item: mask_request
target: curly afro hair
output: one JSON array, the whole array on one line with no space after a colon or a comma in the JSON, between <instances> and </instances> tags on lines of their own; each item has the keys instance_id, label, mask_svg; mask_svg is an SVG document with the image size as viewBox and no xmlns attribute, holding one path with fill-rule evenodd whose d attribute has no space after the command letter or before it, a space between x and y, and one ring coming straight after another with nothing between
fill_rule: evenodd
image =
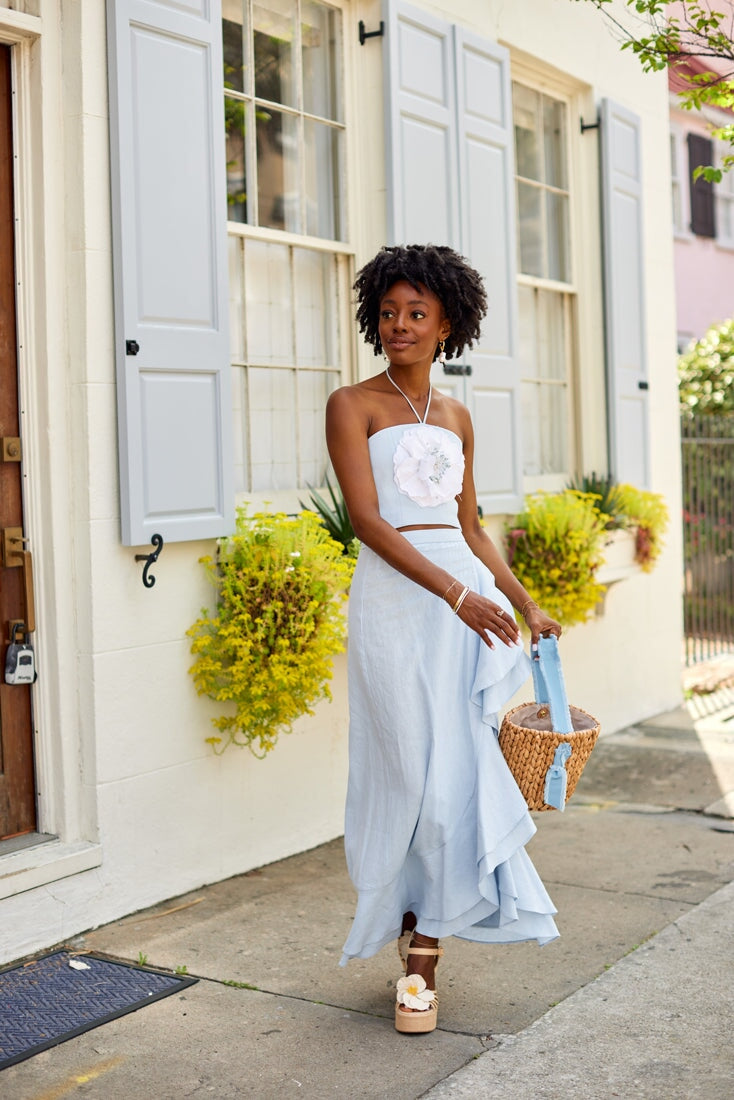
<instances>
[{"instance_id":1,"label":"curly afro hair","mask_svg":"<svg viewBox=\"0 0 734 1100\"><path fill-rule=\"evenodd\" d=\"M383 352L378 329L381 300L392 285L399 281L406 281L417 290L422 286L433 292L440 300L452 330L446 340L446 354L448 358L461 355L465 346L471 347L479 338L482 319L487 311L487 300L482 276L461 256L449 246L426 245L386 246L358 272L354 287L357 294L356 318L366 343L372 345L376 356Z\"/></svg>"}]
</instances>

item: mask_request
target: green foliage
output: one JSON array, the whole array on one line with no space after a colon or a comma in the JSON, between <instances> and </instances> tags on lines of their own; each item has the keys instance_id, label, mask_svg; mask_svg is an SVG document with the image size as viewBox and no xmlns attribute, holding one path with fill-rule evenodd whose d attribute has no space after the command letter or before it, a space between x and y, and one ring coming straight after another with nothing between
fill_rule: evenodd
<instances>
[{"instance_id":1,"label":"green foliage","mask_svg":"<svg viewBox=\"0 0 734 1100\"><path fill-rule=\"evenodd\" d=\"M581 0L598 8L622 35L621 49L630 49L639 59L644 71L660 71L672 66L687 82L687 87L677 95L682 109L700 111L708 106L729 112L734 106L734 82L732 69L724 74L709 70L695 74L685 64L690 58L716 59L734 63L734 43L731 36L731 12L714 10L702 0L684 0L680 12L676 0L625 0L625 4L638 18L637 22L622 22L616 15L611 0ZM723 174L734 166L734 152L722 158L719 166L698 166L693 173L695 177L702 175L709 181L719 182ZM734 125L727 124L711 130L712 138L734 146ZM640 32L632 31L639 26Z\"/></svg>"},{"instance_id":2,"label":"green foliage","mask_svg":"<svg viewBox=\"0 0 734 1100\"><path fill-rule=\"evenodd\" d=\"M644 571L651 571L662 549L662 538L667 528L669 516L667 507L661 495L638 489L628 484L617 484L610 475L598 475L594 472L571 481L569 488L591 495L594 499L594 505L604 519L607 530L622 529L635 531L636 559Z\"/></svg>"},{"instance_id":3,"label":"green foliage","mask_svg":"<svg viewBox=\"0 0 734 1100\"><path fill-rule=\"evenodd\" d=\"M595 505L597 499L593 494L567 489L560 493L535 493L525 498L525 510L506 529L510 567L529 593L546 612L566 626L587 621L606 589L595 580L596 573L603 560L603 545L607 524Z\"/></svg>"},{"instance_id":4,"label":"green foliage","mask_svg":"<svg viewBox=\"0 0 734 1100\"><path fill-rule=\"evenodd\" d=\"M248 748L260 759L272 750L280 732L289 732L298 716L311 713L317 700L331 697L328 684L332 674L332 656L344 649L344 622L341 609L355 564L329 536L315 513L306 510L294 518L283 514L247 513L245 508L238 512L235 534L219 541L217 561L208 556L201 559L217 590L217 607L211 615L206 609L188 632L196 660L190 670L199 693L232 705L212 722L221 735L206 739L219 754L231 744Z\"/></svg>"},{"instance_id":5,"label":"green foliage","mask_svg":"<svg viewBox=\"0 0 734 1100\"><path fill-rule=\"evenodd\" d=\"M344 500L339 490L332 486L327 472L326 479L326 486L329 492L330 502L325 500L318 492L309 486L310 492L311 510L316 512L320 517L322 523L332 539L342 544L344 553L356 558L359 552L359 542L356 538ZM302 509L308 507L301 502Z\"/></svg>"},{"instance_id":6,"label":"green foliage","mask_svg":"<svg viewBox=\"0 0 734 1100\"><path fill-rule=\"evenodd\" d=\"M613 495L613 490L616 483L610 475L599 475L595 472L591 473L571 480L568 488L584 494L589 494L596 498L595 506L605 519L605 523L607 530L619 529L625 526L624 518L618 515Z\"/></svg>"},{"instance_id":7,"label":"green foliage","mask_svg":"<svg viewBox=\"0 0 734 1100\"><path fill-rule=\"evenodd\" d=\"M734 318L720 324L714 325L678 359L678 367L681 410L687 414L724 414L734 412Z\"/></svg>"},{"instance_id":8,"label":"green foliage","mask_svg":"<svg viewBox=\"0 0 734 1100\"><path fill-rule=\"evenodd\" d=\"M536 493L526 497L524 511L505 527L509 566L530 594L546 612L568 627L588 620L606 588L595 580L597 571L604 561L604 547L611 529L627 529L635 531L635 556L643 571L651 572L662 548L662 540L669 521L668 509L662 496L627 484L616 484L611 478L593 473L576 480L575 484L560 493Z\"/></svg>"},{"instance_id":9,"label":"green foliage","mask_svg":"<svg viewBox=\"0 0 734 1100\"><path fill-rule=\"evenodd\" d=\"M613 505L618 515L624 518L624 527L635 529L635 557L644 572L651 572L662 549L664 535L669 523L669 512L662 495L639 489L625 483L614 486L611 495Z\"/></svg>"}]
</instances>

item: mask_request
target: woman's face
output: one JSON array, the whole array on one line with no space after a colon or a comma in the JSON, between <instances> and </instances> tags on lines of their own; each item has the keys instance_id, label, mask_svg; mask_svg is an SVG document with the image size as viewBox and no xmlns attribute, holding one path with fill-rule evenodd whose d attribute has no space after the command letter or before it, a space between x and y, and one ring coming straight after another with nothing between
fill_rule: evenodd
<instances>
[{"instance_id":1,"label":"woman's face","mask_svg":"<svg viewBox=\"0 0 734 1100\"><path fill-rule=\"evenodd\" d=\"M445 317L442 304L438 297L426 287L420 286L418 290L406 281L398 281L390 287L380 302L379 335L383 350L392 364L405 366L424 361L432 362L438 343L449 335L450 327Z\"/></svg>"}]
</instances>

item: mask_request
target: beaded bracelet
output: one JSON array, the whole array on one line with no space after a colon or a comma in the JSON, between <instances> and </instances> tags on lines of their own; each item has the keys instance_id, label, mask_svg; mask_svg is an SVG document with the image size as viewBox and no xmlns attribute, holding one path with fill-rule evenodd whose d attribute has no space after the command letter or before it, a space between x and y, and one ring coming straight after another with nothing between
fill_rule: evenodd
<instances>
[{"instance_id":1,"label":"beaded bracelet","mask_svg":"<svg viewBox=\"0 0 734 1100\"><path fill-rule=\"evenodd\" d=\"M461 606L469 592L471 590L467 585L462 591L452 609L453 613L457 615Z\"/></svg>"}]
</instances>

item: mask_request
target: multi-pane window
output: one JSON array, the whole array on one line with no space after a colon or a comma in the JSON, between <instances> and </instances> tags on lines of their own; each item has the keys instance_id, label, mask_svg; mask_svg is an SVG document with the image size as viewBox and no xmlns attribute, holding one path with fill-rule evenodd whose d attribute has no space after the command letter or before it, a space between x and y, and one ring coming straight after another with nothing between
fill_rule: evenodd
<instances>
[{"instance_id":1,"label":"multi-pane window","mask_svg":"<svg viewBox=\"0 0 734 1100\"><path fill-rule=\"evenodd\" d=\"M230 241L231 346L233 363L236 466L236 483L240 491L259 492L285 490L323 484L328 462L324 439L323 413L329 393L341 383L341 368L345 346L343 308L349 297L349 259L340 253L232 235Z\"/></svg>"},{"instance_id":2,"label":"multi-pane window","mask_svg":"<svg viewBox=\"0 0 734 1100\"><path fill-rule=\"evenodd\" d=\"M223 0L225 112L229 218L234 221L329 239L344 239L343 187L344 131L341 63L341 12L313 0Z\"/></svg>"},{"instance_id":3,"label":"multi-pane window","mask_svg":"<svg viewBox=\"0 0 734 1100\"><path fill-rule=\"evenodd\" d=\"M551 488L571 472L571 431L572 327L574 291L571 266L570 193L568 160L567 109L565 102L516 81L513 86L518 232L519 353L522 384L524 474Z\"/></svg>"},{"instance_id":4,"label":"multi-pane window","mask_svg":"<svg viewBox=\"0 0 734 1100\"><path fill-rule=\"evenodd\" d=\"M227 193L230 237L231 343L235 384L234 401L237 489L246 492L266 493L323 484L328 460L324 441L323 412L328 394L341 383L350 347L343 312L349 297L349 248L345 245L344 124L341 32L341 11L336 6L309 0L223 0L224 98L227 157Z\"/></svg>"}]
</instances>

